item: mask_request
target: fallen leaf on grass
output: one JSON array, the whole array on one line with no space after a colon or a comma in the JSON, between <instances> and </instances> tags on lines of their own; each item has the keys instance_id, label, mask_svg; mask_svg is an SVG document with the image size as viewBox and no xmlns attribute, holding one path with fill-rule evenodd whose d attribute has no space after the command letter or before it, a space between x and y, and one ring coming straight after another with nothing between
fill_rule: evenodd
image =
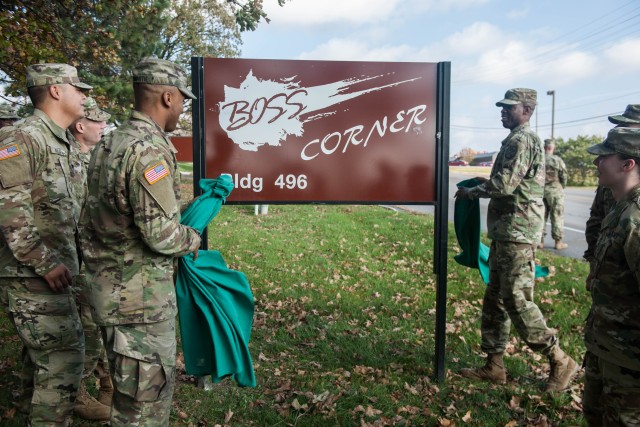
<instances>
[{"instance_id":1,"label":"fallen leaf on grass","mask_svg":"<svg viewBox=\"0 0 640 427\"><path fill-rule=\"evenodd\" d=\"M365 416L369 417L373 417L381 414L383 412L380 410L378 410L369 405L368 405L366 409L361 405L358 405L354 410L354 412L362 412Z\"/></svg>"},{"instance_id":2,"label":"fallen leaf on grass","mask_svg":"<svg viewBox=\"0 0 640 427\"><path fill-rule=\"evenodd\" d=\"M15 407L11 407L11 408L6 410L3 415L3 418L12 419L14 418L17 411L17 408Z\"/></svg>"},{"instance_id":3,"label":"fallen leaf on grass","mask_svg":"<svg viewBox=\"0 0 640 427\"><path fill-rule=\"evenodd\" d=\"M512 409L515 409L520 408L521 398L517 396L512 396L512 397L509 403L509 407Z\"/></svg>"},{"instance_id":4,"label":"fallen leaf on grass","mask_svg":"<svg viewBox=\"0 0 640 427\"><path fill-rule=\"evenodd\" d=\"M408 391L413 395L418 395L419 393L416 388L411 386L407 383L405 381L404 385L404 389Z\"/></svg>"},{"instance_id":5,"label":"fallen leaf on grass","mask_svg":"<svg viewBox=\"0 0 640 427\"><path fill-rule=\"evenodd\" d=\"M407 405L408 406L403 406L399 408L398 408L397 412L400 413L407 413L413 415L417 414L421 412L421 408Z\"/></svg>"},{"instance_id":6,"label":"fallen leaf on grass","mask_svg":"<svg viewBox=\"0 0 640 427\"><path fill-rule=\"evenodd\" d=\"M302 404L302 405L299 403L297 398L295 399L294 399L291 405L294 409L306 411L308 409L308 405L306 404Z\"/></svg>"},{"instance_id":7,"label":"fallen leaf on grass","mask_svg":"<svg viewBox=\"0 0 640 427\"><path fill-rule=\"evenodd\" d=\"M314 395L312 402L313 403L324 402L330 394L329 391L324 391L324 392L318 395Z\"/></svg>"},{"instance_id":8,"label":"fallen leaf on grass","mask_svg":"<svg viewBox=\"0 0 640 427\"><path fill-rule=\"evenodd\" d=\"M543 414L533 419L529 420L529 425L533 427L549 427L549 423L547 417Z\"/></svg>"}]
</instances>

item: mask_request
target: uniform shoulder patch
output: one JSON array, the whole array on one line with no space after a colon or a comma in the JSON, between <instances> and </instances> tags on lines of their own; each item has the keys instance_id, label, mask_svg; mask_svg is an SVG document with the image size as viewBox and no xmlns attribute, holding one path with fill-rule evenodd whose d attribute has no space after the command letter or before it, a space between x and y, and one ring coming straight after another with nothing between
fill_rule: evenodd
<instances>
[{"instance_id":1,"label":"uniform shoulder patch","mask_svg":"<svg viewBox=\"0 0 640 427\"><path fill-rule=\"evenodd\" d=\"M507 146L505 150L505 158L510 160L514 158L517 154L518 153L518 149L517 142L511 141Z\"/></svg>"},{"instance_id":2,"label":"uniform shoulder patch","mask_svg":"<svg viewBox=\"0 0 640 427\"><path fill-rule=\"evenodd\" d=\"M169 172L165 166L162 162L161 162L147 169L144 173L145 178L149 184L153 184L159 181L169 175Z\"/></svg>"},{"instance_id":3,"label":"uniform shoulder patch","mask_svg":"<svg viewBox=\"0 0 640 427\"><path fill-rule=\"evenodd\" d=\"M17 145L18 144L13 144L0 148L0 161L15 157L20 155L20 150Z\"/></svg>"}]
</instances>

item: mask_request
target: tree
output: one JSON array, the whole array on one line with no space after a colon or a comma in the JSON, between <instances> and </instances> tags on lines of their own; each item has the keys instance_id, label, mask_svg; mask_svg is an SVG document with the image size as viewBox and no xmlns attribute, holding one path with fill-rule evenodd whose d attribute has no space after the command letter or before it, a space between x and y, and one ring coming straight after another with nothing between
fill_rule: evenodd
<instances>
[{"instance_id":1,"label":"tree","mask_svg":"<svg viewBox=\"0 0 640 427\"><path fill-rule=\"evenodd\" d=\"M473 162L472 161L478 153L478 152L470 148L462 148L457 155L457 158L460 159L467 161L469 163Z\"/></svg>"},{"instance_id":2,"label":"tree","mask_svg":"<svg viewBox=\"0 0 640 427\"><path fill-rule=\"evenodd\" d=\"M191 56L236 57L240 52L239 46L241 43L240 32L237 26L234 16L227 7L216 0L188 0L173 3L168 12L170 17L169 21L162 31L160 47L157 53L160 58L173 60L188 66Z\"/></svg>"},{"instance_id":3,"label":"tree","mask_svg":"<svg viewBox=\"0 0 640 427\"><path fill-rule=\"evenodd\" d=\"M233 5L234 14L238 25L241 31L245 31L249 30L253 31L257 28L257 24L263 19L267 22L270 22L262 7L262 0L251 1L251 0L243 2L236 0L226 0L227 3ZM279 6L283 6L286 0L278 0Z\"/></svg>"},{"instance_id":4,"label":"tree","mask_svg":"<svg viewBox=\"0 0 640 427\"><path fill-rule=\"evenodd\" d=\"M141 58L151 55L176 61L187 67L191 56L238 57L241 31L254 30L261 20L268 20L262 8L262 0L128 0L5 0L0 5L0 72L0 83L8 85L6 92L14 96L25 95L25 68L30 64L41 62L63 62L76 66L82 79L95 87L92 96L117 119L124 119L132 106L131 70ZM278 0L283 6L284 0Z\"/></svg>"},{"instance_id":5,"label":"tree","mask_svg":"<svg viewBox=\"0 0 640 427\"><path fill-rule=\"evenodd\" d=\"M603 138L599 136L579 136L574 139L569 139L565 142L562 138L556 139L556 147L554 153L563 159L568 169L568 185L581 186L597 185L596 167L592 164L595 157L587 152L586 148L598 143L602 142Z\"/></svg>"}]
</instances>

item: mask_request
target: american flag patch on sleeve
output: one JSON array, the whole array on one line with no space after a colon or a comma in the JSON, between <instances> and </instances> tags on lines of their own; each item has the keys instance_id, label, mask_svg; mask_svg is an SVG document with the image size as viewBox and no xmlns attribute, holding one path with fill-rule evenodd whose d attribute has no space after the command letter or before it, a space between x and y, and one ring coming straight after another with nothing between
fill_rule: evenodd
<instances>
[{"instance_id":1,"label":"american flag patch on sleeve","mask_svg":"<svg viewBox=\"0 0 640 427\"><path fill-rule=\"evenodd\" d=\"M148 169L144 172L144 176L149 184L153 184L157 182L163 178L169 175L169 172L162 163L159 163L154 166Z\"/></svg>"},{"instance_id":2,"label":"american flag patch on sleeve","mask_svg":"<svg viewBox=\"0 0 640 427\"><path fill-rule=\"evenodd\" d=\"M13 144L0 149L0 161L15 157L20 155L20 151L17 145Z\"/></svg>"}]
</instances>

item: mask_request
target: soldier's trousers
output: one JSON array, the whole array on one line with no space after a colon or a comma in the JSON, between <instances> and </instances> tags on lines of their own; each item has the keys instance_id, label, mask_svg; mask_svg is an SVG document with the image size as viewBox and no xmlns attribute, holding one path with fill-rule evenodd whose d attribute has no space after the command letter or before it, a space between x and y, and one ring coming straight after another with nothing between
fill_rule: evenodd
<instances>
[{"instance_id":1,"label":"soldier's trousers","mask_svg":"<svg viewBox=\"0 0 640 427\"><path fill-rule=\"evenodd\" d=\"M564 208L564 194L563 190L558 192L545 192L543 200L545 208L545 221L543 231L543 239L546 234L546 223L550 218L551 224L551 235L554 240L562 240L564 236L564 224L563 220Z\"/></svg>"},{"instance_id":2,"label":"soldier's trousers","mask_svg":"<svg viewBox=\"0 0 640 427\"><path fill-rule=\"evenodd\" d=\"M556 342L555 331L547 327L544 317L538 307L533 300L533 296L535 272L534 245L518 243L492 241L489 258L490 274L490 283L486 286L483 303L481 329L482 337L482 350L487 353L500 353L504 351L508 342L511 323L514 325L519 335L532 350L547 353Z\"/></svg>"},{"instance_id":3,"label":"soldier's trousers","mask_svg":"<svg viewBox=\"0 0 640 427\"><path fill-rule=\"evenodd\" d=\"M111 414L111 426L168 426L175 381L176 341L175 319L156 323L107 326L101 327L114 387L114 393Z\"/></svg>"},{"instance_id":4,"label":"soldier's trousers","mask_svg":"<svg viewBox=\"0 0 640 427\"><path fill-rule=\"evenodd\" d=\"M99 328L94 322L88 305L84 305L78 304L81 321L85 336L85 360L83 372L83 378L91 376L98 367L100 361L104 366L106 355L102 339L102 335Z\"/></svg>"},{"instance_id":5,"label":"soldier's trousers","mask_svg":"<svg viewBox=\"0 0 640 427\"><path fill-rule=\"evenodd\" d=\"M97 368L102 369L105 363L106 354L100 329L93 319L88 300L86 279L84 275L80 274L77 278L75 287L76 299L78 309L85 337L85 358L83 378L91 376ZM98 366L100 361L100 368Z\"/></svg>"},{"instance_id":6,"label":"soldier's trousers","mask_svg":"<svg viewBox=\"0 0 640 427\"><path fill-rule=\"evenodd\" d=\"M585 356L585 385L583 399L583 406L584 416L589 426L593 427L600 426L610 427L617 426L636 427L640 426L640 371L630 370L608 362L588 351Z\"/></svg>"},{"instance_id":7,"label":"soldier's trousers","mask_svg":"<svg viewBox=\"0 0 640 427\"><path fill-rule=\"evenodd\" d=\"M23 401L19 402L29 414L31 426L66 426L72 413L81 377L84 358L84 336L73 295L68 288L63 293L54 293L42 278L8 278L0 278L0 288L3 304L13 325L24 346L23 354L22 387Z\"/></svg>"}]
</instances>

